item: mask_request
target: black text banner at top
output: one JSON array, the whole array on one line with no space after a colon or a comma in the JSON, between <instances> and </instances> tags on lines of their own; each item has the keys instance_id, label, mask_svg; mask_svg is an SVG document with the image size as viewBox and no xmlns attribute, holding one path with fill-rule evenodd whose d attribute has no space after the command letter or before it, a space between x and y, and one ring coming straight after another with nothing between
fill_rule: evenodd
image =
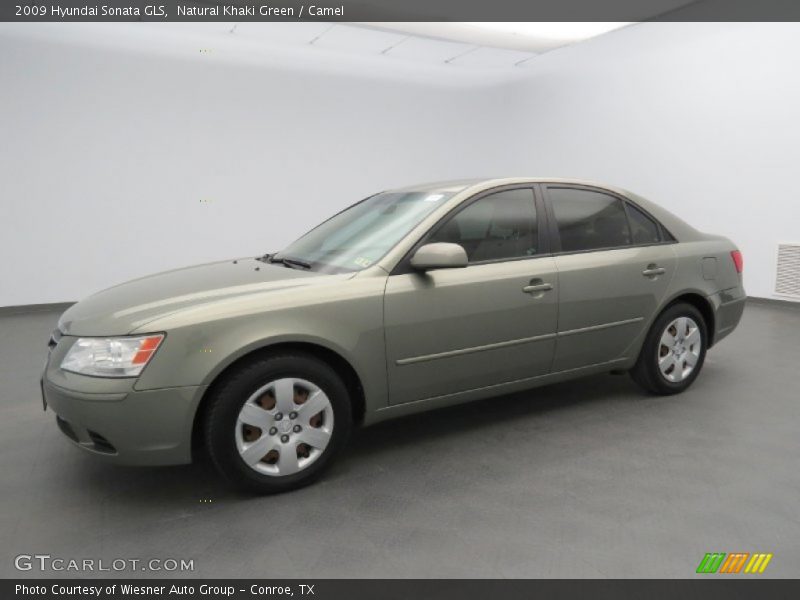
<instances>
[{"instance_id":1,"label":"black text banner at top","mask_svg":"<svg viewBox=\"0 0 800 600\"><path fill-rule=\"evenodd\" d=\"M62 22L95 21L103 22L148 21L191 22L214 21L246 22L252 21L426 22L591 22L686 21L800 21L800 2L788 0L482 0L232 0L225 1L122 0L6 0L0 4L0 22Z\"/></svg>"}]
</instances>

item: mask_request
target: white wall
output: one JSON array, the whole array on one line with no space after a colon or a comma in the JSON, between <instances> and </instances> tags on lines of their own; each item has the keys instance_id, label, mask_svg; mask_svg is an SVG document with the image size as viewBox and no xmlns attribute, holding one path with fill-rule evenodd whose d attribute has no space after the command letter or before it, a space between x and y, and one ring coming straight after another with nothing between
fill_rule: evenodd
<instances>
[{"instance_id":1,"label":"white wall","mask_svg":"<svg viewBox=\"0 0 800 600\"><path fill-rule=\"evenodd\" d=\"M89 31L63 26L57 28L6 26L0 30L0 186L0 306L76 300L102 288L138 276L183 265L278 250L325 217L379 189L417 182L498 173L504 157L493 142L501 114L495 110L501 91L480 78L447 69L398 65L390 72L378 68L381 62L325 54L266 52L263 45L243 46L229 38L215 41L212 55L199 54L200 43L141 27L101 30L108 37L127 36L111 44Z\"/></svg>"},{"instance_id":2,"label":"white wall","mask_svg":"<svg viewBox=\"0 0 800 600\"><path fill-rule=\"evenodd\" d=\"M776 242L800 240L800 212L794 177L800 157L800 76L795 65L800 54L800 24L641 24L528 61L518 81L471 75L444 66L436 68L320 54L291 52L219 41L212 56L198 54L196 40L162 36L150 29L92 28L92 34L61 24L53 26L0 26L0 284L0 306L74 300L114 283L162 269L279 248L323 217L375 190L408 183L457 177L531 174L581 177L621 185L660 203L701 229L729 235L744 250L747 292L756 296L772 296Z\"/></svg>"},{"instance_id":3,"label":"white wall","mask_svg":"<svg viewBox=\"0 0 800 600\"><path fill-rule=\"evenodd\" d=\"M637 25L531 60L530 78L515 88L513 114L518 121L521 149L509 170L586 178L615 184L638 193L668 208L701 230L725 235L737 242L745 257L745 285L750 296L773 297L777 242L800 241L800 186L796 183L800 165L800 24L794 23L650 23Z\"/></svg>"}]
</instances>

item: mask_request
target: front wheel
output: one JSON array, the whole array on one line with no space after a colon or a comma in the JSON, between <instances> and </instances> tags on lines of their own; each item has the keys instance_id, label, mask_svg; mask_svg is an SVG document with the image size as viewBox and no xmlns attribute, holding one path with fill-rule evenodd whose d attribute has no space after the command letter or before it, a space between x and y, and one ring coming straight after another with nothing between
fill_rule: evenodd
<instances>
[{"instance_id":1,"label":"front wheel","mask_svg":"<svg viewBox=\"0 0 800 600\"><path fill-rule=\"evenodd\" d=\"M306 485L319 477L348 438L352 424L350 401L346 386L330 366L312 356L301 354L280 354L256 359L242 366L225 379L210 398L205 421L205 440L211 459L221 474L238 487L261 493L286 491Z\"/></svg>"},{"instance_id":2,"label":"front wheel","mask_svg":"<svg viewBox=\"0 0 800 600\"><path fill-rule=\"evenodd\" d=\"M707 330L705 321L698 309L688 303L678 303L669 307L656 319L647 335L637 362L631 371L632 378L645 389L656 394L666 395L679 393L688 388L698 375L703 365L707 344Z\"/></svg>"}]
</instances>

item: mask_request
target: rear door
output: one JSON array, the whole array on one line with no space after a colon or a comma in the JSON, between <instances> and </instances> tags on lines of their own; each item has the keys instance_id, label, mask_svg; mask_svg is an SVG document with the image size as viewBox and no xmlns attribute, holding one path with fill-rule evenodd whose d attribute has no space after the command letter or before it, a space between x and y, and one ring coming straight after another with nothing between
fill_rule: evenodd
<instances>
[{"instance_id":1,"label":"rear door","mask_svg":"<svg viewBox=\"0 0 800 600\"><path fill-rule=\"evenodd\" d=\"M559 292L558 335L553 366L555 372L622 360L630 355L632 342L647 327L662 299L675 270L676 258L671 243L663 229L652 217L626 199L605 190L592 187L548 184L544 188L554 247L554 258L558 272Z\"/></svg>"},{"instance_id":2,"label":"rear door","mask_svg":"<svg viewBox=\"0 0 800 600\"><path fill-rule=\"evenodd\" d=\"M542 200L535 201L533 186L487 192L461 207L455 215L448 216L419 243L446 242L461 244L470 259L468 267L415 272L401 265L388 279L385 295L385 332L390 403L397 404L463 392L546 374L550 368L554 352L558 293L554 261L548 252Z\"/></svg>"}]
</instances>

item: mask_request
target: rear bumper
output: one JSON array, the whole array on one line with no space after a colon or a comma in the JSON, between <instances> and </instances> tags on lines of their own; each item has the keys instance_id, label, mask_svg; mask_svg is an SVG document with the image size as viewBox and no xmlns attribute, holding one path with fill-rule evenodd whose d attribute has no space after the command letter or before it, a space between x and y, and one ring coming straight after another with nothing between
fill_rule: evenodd
<instances>
[{"instance_id":1,"label":"rear bumper","mask_svg":"<svg viewBox=\"0 0 800 600\"><path fill-rule=\"evenodd\" d=\"M715 330L713 339L713 343L715 344L730 334L740 322L744 309L747 296L742 285L733 288L727 289L708 297L715 309Z\"/></svg>"},{"instance_id":2,"label":"rear bumper","mask_svg":"<svg viewBox=\"0 0 800 600\"><path fill-rule=\"evenodd\" d=\"M42 387L47 406L55 412L59 428L74 444L89 453L118 464L137 465L170 465L191 463L191 444L194 416L205 386L180 387L143 391L133 390L103 394L64 388L53 383L45 375Z\"/></svg>"}]
</instances>

